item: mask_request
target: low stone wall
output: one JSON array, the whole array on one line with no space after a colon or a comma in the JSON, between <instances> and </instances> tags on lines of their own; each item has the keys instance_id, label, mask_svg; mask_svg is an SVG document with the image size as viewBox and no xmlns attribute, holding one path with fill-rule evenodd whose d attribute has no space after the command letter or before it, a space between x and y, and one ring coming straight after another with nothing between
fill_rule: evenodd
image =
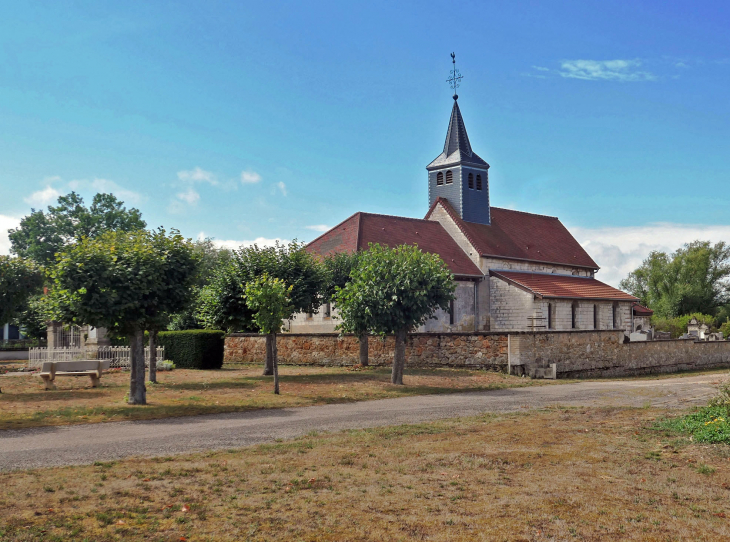
<instances>
[{"instance_id":1,"label":"low stone wall","mask_svg":"<svg viewBox=\"0 0 730 542\"><path fill-rule=\"evenodd\" d=\"M696 342L692 340L673 340L624 343L624 331L585 331L568 333L542 332L533 334L523 333L510 335L511 364L519 363L524 364L527 373L531 367L548 367L552 362L556 364L558 378L572 378L641 375L716 368L730 368L730 341Z\"/></svg>"},{"instance_id":2,"label":"low stone wall","mask_svg":"<svg viewBox=\"0 0 730 542\"><path fill-rule=\"evenodd\" d=\"M406 354L408 367L465 367L506 371L508 362L507 335L498 333L415 333L408 336ZM300 334L286 333L277 336L277 349L279 361L284 364L333 366L352 365L359 363L359 342L356 336L332 334ZM257 334L232 334L226 337L224 358L226 363L262 363L265 357L265 338ZM394 348L394 336L388 336L383 339L376 337L369 337L369 364L376 366L383 366L392 364Z\"/></svg>"},{"instance_id":3,"label":"low stone wall","mask_svg":"<svg viewBox=\"0 0 730 542\"><path fill-rule=\"evenodd\" d=\"M9 360L27 360L29 355L27 349L23 350L0 350L0 361Z\"/></svg>"},{"instance_id":4,"label":"low stone wall","mask_svg":"<svg viewBox=\"0 0 730 542\"><path fill-rule=\"evenodd\" d=\"M409 335L407 343L407 367L423 368L432 367L462 367L508 371L510 367L521 366L520 372L529 373L532 368L545 368L555 362L558 378L570 378L638 375L715 368L730 368L730 341L706 342L695 342L691 340L676 340L624 343L624 332L620 330L562 332L556 331L503 333L495 332L471 333L416 333ZM286 333L278 336L277 344L279 359L282 364L334 366L354 365L359 362L359 344L356 336L341 336L332 333L316 334L300 334ZM230 334L225 341L225 362L230 363L263 363L265 356L265 337L257 334ZM384 339L369 337L369 359L372 366L384 366L393 363L394 338L389 336Z\"/></svg>"}]
</instances>

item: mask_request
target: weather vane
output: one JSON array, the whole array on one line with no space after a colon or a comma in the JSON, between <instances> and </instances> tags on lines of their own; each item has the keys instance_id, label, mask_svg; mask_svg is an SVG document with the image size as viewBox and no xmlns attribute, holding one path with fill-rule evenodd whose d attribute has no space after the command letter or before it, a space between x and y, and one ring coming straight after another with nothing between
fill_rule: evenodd
<instances>
[{"instance_id":1,"label":"weather vane","mask_svg":"<svg viewBox=\"0 0 730 542\"><path fill-rule=\"evenodd\" d=\"M458 95L455 90L460 86L460 83L463 77L458 70L455 65L455 54L453 51L451 54L453 68L450 72L450 77L446 81L450 84L450 88L454 90L454 100L458 99Z\"/></svg>"}]
</instances>

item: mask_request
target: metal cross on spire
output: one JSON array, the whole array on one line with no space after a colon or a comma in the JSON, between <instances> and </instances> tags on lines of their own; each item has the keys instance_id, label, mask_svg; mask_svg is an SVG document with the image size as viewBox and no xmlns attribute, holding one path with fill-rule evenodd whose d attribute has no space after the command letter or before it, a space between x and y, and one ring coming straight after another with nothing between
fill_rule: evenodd
<instances>
[{"instance_id":1,"label":"metal cross on spire","mask_svg":"<svg viewBox=\"0 0 730 542\"><path fill-rule=\"evenodd\" d=\"M453 68L450 72L450 77L446 81L450 84L450 88L454 90L454 94L453 96L454 100L458 100L458 95L455 90L460 86L460 83L463 77L458 70L455 65L455 54L453 51L451 54Z\"/></svg>"}]
</instances>

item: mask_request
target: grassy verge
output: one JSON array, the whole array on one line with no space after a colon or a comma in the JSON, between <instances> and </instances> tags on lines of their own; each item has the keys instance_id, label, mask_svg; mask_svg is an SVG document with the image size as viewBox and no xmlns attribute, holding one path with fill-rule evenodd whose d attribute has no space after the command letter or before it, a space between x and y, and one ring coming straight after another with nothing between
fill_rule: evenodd
<instances>
[{"instance_id":1,"label":"grassy verge","mask_svg":"<svg viewBox=\"0 0 730 542\"><path fill-rule=\"evenodd\" d=\"M554 409L405 426L311 435L295 440L237 450L152 459L138 459L84 466L0 474L0 539L10 542L33 540L274 541L399 540L461 541L488 540L727 540L730 536L728 448L700 445L647 429L667 412L648 409Z\"/></svg>"},{"instance_id":2,"label":"grassy verge","mask_svg":"<svg viewBox=\"0 0 730 542\"><path fill-rule=\"evenodd\" d=\"M0 376L0 429L9 429L126 420L138 420L272 408L293 407L428 394L448 393L545 384L549 381L535 381L493 372L457 369L406 370L405 386L390 385L390 370L386 368L370 368L363 370L338 367L281 367L281 396L273 395L272 377L261 377L262 366L238 366L215 371L178 370L160 373L157 384L148 384L148 406L130 406L124 403L129 384L129 374L120 372L104 374L100 388L90 388L88 377L59 377L56 381L59 390L43 391L39 377L30 376Z\"/></svg>"},{"instance_id":3,"label":"grassy verge","mask_svg":"<svg viewBox=\"0 0 730 542\"><path fill-rule=\"evenodd\" d=\"M730 417L727 407L721 406L707 406L682 416L663 419L655 424L656 429L689 435L695 442L730 444Z\"/></svg>"}]
</instances>

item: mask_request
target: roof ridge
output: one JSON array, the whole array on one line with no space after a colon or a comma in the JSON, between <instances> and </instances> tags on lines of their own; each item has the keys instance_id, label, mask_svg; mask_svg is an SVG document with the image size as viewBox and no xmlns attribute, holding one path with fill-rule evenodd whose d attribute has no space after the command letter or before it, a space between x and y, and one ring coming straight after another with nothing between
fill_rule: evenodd
<instances>
[{"instance_id":1,"label":"roof ridge","mask_svg":"<svg viewBox=\"0 0 730 542\"><path fill-rule=\"evenodd\" d=\"M494 272L499 273L515 273L537 275L541 275L561 277L583 279L596 280L597 282L601 282L601 284L606 284L593 277L588 276L588 277L576 275L569 275L562 273L557 273L538 271L525 270L507 269L493 269Z\"/></svg>"},{"instance_id":2,"label":"roof ridge","mask_svg":"<svg viewBox=\"0 0 730 542\"><path fill-rule=\"evenodd\" d=\"M559 220L559 218L555 216L542 214L538 213L534 213L523 211L513 209L503 208L492 206L491 207L492 210L496 209L497 210L512 212L517 213L548 218Z\"/></svg>"},{"instance_id":3,"label":"roof ridge","mask_svg":"<svg viewBox=\"0 0 730 542\"><path fill-rule=\"evenodd\" d=\"M393 215L389 215L378 213L360 212L359 214L363 215L380 217L400 219L401 220L406 220L421 221L430 222L429 220L422 218L405 217Z\"/></svg>"}]
</instances>

